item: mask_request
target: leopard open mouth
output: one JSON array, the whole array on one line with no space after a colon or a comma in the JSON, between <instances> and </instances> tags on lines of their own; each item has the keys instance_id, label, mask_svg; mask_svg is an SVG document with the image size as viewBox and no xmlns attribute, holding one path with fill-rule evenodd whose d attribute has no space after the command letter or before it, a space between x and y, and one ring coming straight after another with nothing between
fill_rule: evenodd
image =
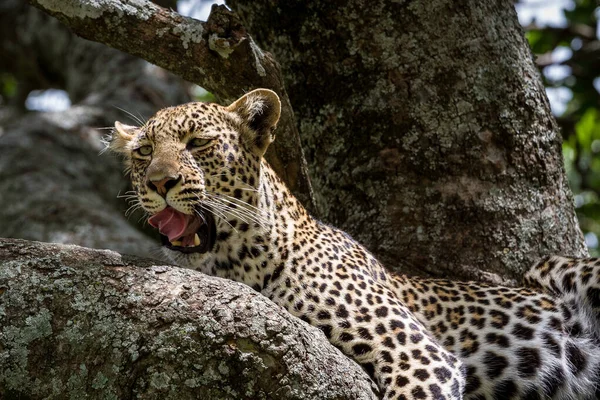
<instances>
[{"instance_id":1,"label":"leopard open mouth","mask_svg":"<svg viewBox=\"0 0 600 400\"><path fill-rule=\"evenodd\" d=\"M164 210L152 216L148 220L149 224L158 229L161 236L162 244L169 249L187 254L192 253L205 253L212 249L215 243L216 237L216 225L212 213L204 210L200 211L194 215L184 214L168 205Z\"/></svg>"}]
</instances>

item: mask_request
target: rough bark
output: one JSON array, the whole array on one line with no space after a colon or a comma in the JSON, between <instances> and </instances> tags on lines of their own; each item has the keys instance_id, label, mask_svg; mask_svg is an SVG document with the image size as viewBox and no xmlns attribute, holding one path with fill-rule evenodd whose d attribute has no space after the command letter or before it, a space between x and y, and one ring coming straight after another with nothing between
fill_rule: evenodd
<instances>
[{"instance_id":1,"label":"rough bark","mask_svg":"<svg viewBox=\"0 0 600 400\"><path fill-rule=\"evenodd\" d=\"M539 256L552 253L582 256L587 254L577 223L563 167L560 135L550 112L543 86L510 1L443 0L383 1L322 1L272 0L265 2L245 2L233 0L227 2L240 14L259 44L274 54L285 72L286 87L297 115L317 201L324 219L350 232L376 254L387 266L406 272L449 276L453 278L498 280L516 278Z\"/></svg>"},{"instance_id":2,"label":"rough bark","mask_svg":"<svg viewBox=\"0 0 600 400\"><path fill-rule=\"evenodd\" d=\"M312 206L312 193L305 162L292 109L284 87L279 66L269 53L263 52L254 42L236 15L222 6L214 6L209 21L202 22L183 16L147 1L130 2L122 0L99 2L84 0L65 2L61 0L29 0L31 4L54 16L82 37L103 43L149 61L209 90L224 102L230 103L251 89L260 87L272 89L280 95L283 108L278 130L279 138L266 155L270 163L294 193L308 206Z\"/></svg>"},{"instance_id":3,"label":"rough bark","mask_svg":"<svg viewBox=\"0 0 600 400\"><path fill-rule=\"evenodd\" d=\"M31 399L262 399L374 399L366 373L327 342L322 332L295 318L247 286L175 267L155 265L152 261L124 256L111 251L92 250L71 245L58 245L2 239L0 243L0 397L8 399L24 398Z\"/></svg>"}]
</instances>

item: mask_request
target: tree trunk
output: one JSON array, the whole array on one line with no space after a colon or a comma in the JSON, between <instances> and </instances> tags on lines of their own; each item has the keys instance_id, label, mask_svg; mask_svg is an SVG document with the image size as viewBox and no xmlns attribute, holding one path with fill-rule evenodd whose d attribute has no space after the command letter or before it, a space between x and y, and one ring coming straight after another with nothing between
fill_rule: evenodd
<instances>
[{"instance_id":1,"label":"tree trunk","mask_svg":"<svg viewBox=\"0 0 600 400\"><path fill-rule=\"evenodd\" d=\"M551 115L542 83L510 1L425 0L405 1L288 1L246 2L232 0L227 3L240 13L259 44L274 54L285 72L286 87L297 116L314 189L323 219L351 233L377 255L387 266L404 272L448 276L453 278L501 280L517 279L540 256L553 253L580 256L587 254L577 222L563 166L560 135Z\"/></svg>"},{"instance_id":2,"label":"tree trunk","mask_svg":"<svg viewBox=\"0 0 600 400\"><path fill-rule=\"evenodd\" d=\"M245 285L204 275L190 270L156 265L148 260L127 257L111 251L93 250L70 245L56 245L5 239L0 241L0 397L7 399L212 399L375 399L368 377L359 366L330 345L320 331L295 318Z\"/></svg>"}]
</instances>

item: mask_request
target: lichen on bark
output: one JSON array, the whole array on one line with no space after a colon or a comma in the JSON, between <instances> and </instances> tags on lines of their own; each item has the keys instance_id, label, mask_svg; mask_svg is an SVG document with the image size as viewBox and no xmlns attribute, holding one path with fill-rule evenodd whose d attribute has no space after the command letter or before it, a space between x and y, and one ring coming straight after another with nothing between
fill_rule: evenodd
<instances>
[{"instance_id":1,"label":"lichen on bark","mask_svg":"<svg viewBox=\"0 0 600 400\"><path fill-rule=\"evenodd\" d=\"M111 251L93 250L70 245L59 245L0 238L0 394L8 398L175 399L374 399L370 380L360 367L331 346L321 332L297 319L245 285L170 266L156 265L153 261L124 256Z\"/></svg>"}]
</instances>

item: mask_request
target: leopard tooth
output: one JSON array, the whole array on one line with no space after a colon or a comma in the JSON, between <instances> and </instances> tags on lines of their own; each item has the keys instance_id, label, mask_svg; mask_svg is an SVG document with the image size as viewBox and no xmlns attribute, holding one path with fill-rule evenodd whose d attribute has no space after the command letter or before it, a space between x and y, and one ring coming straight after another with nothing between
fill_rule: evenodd
<instances>
[{"instance_id":1,"label":"leopard tooth","mask_svg":"<svg viewBox=\"0 0 600 400\"><path fill-rule=\"evenodd\" d=\"M197 233L196 233L194 237L194 246L199 246L201 243L201 241Z\"/></svg>"},{"instance_id":2,"label":"leopard tooth","mask_svg":"<svg viewBox=\"0 0 600 400\"><path fill-rule=\"evenodd\" d=\"M169 242L171 243L171 245L180 247L182 246L182 242L178 240L173 241Z\"/></svg>"}]
</instances>

